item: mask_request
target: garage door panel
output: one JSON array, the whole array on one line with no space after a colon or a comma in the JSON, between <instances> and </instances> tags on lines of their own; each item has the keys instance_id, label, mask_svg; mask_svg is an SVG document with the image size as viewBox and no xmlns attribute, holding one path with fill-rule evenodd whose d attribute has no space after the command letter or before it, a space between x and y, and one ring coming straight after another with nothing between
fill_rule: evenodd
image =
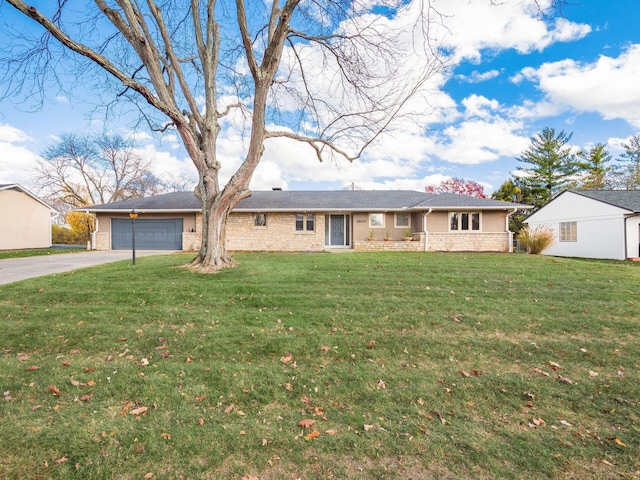
<instances>
[{"instance_id":1,"label":"garage door panel","mask_svg":"<svg viewBox=\"0 0 640 480\"><path fill-rule=\"evenodd\" d=\"M145 250L182 250L182 241L183 219L139 219L135 221L136 249ZM132 249L132 224L131 220L123 219L112 219L112 250Z\"/></svg>"}]
</instances>

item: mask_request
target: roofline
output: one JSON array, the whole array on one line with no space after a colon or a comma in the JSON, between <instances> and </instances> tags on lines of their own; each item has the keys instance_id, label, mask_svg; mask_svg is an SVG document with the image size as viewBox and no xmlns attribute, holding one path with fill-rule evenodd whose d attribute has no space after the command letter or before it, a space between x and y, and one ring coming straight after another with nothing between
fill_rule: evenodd
<instances>
[{"instance_id":1,"label":"roofline","mask_svg":"<svg viewBox=\"0 0 640 480\"><path fill-rule=\"evenodd\" d=\"M20 184L15 183L13 184L7 184L3 186L0 186L0 190L7 190L16 188L29 196L43 205L50 209L50 211L58 213L56 209L51 206Z\"/></svg>"},{"instance_id":2,"label":"roofline","mask_svg":"<svg viewBox=\"0 0 640 480\"><path fill-rule=\"evenodd\" d=\"M527 205L516 206L512 205L480 206L435 206L431 207L427 206L423 207L369 207L357 208L343 207L321 208L262 208L234 208L231 212L240 213L265 212L283 212L287 213L304 212L314 212L318 213L322 212L339 211L363 213L380 211L383 212L418 212L431 210L435 211L464 210L493 210L530 209L534 207ZM177 208L175 209L136 209L138 213L163 213L186 212L200 212L202 208ZM97 213L124 213L128 214L133 209L93 209L89 207L71 209L74 211Z\"/></svg>"},{"instance_id":3,"label":"roofline","mask_svg":"<svg viewBox=\"0 0 640 480\"><path fill-rule=\"evenodd\" d=\"M633 210L623 206L609 202L604 200L591 197L581 192L583 191L575 190L565 190L567 191L561 193L563 193L568 192L573 193L592 200L597 201L601 203L625 210L629 212L636 213L640 212L640 210ZM611 190L614 191L615 193L615 190Z\"/></svg>"},{"instance_id":4,"label":"roofline","mask_svg":"<svg viewBox=\"0 0 640 480\"><path fill-rule=\"evenodd\" d=\"M135 210L130 208L126 209L93 209L90 207L81 207L72 209L72 211L87 212L98 214L99 213L124 213L128 214L133 210ZM175 209L150 209L146 208L144 209L135 209L137 213L143 214L148 213L161 213L184 212L200 212L202 208L190 209L183 208Z\"/></svg>"}]
</instances>

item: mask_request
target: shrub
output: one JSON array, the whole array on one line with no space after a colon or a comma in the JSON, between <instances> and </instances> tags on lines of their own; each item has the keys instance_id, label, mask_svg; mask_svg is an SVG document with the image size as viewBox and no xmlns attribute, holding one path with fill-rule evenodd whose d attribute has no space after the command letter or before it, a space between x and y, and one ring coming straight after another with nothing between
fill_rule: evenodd
<instances>
[{"instance_id":1,"label":"shrub","mask_svg":"<svg viewBox=\"0 0 640 480\"><path fill-rule=\"evenodd\" d=\"M529 225L522 229L518 235L518 237L526 251L531 254L539 254L554 243L555 239L555 234L553 229L547 225L539 225L532 228Z\"/></svg>"}]
</instances>

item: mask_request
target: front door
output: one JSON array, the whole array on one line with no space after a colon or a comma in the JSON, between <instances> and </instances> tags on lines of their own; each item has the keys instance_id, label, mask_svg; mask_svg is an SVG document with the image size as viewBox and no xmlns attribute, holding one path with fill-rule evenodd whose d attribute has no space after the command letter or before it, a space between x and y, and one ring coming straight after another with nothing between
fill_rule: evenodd
<instances>
[{"instance_id":1,"label":"front door","mask_svg":"<svg viewBox=\"0 0 640 480\"><path fill-rule=\"evenodd\" d=\"M330 244L333 246L345 246L345 215L330 215L331 229L331 233Z\"/></svg>"}]
</instances>

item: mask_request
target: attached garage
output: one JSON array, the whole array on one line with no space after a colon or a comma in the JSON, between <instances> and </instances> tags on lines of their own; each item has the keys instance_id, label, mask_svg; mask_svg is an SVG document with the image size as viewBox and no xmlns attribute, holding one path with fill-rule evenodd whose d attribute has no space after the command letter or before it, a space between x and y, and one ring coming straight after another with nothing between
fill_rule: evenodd
<instances>
[{"instance_id":1,"label":"attached garage","mask_svg":"<svg viewBox=\"0 0 640 480\"><path fill-rule=\"evenodd\" d=\"M138 219L135 221L136 249L145 250L182 250L182 242L183 222L183 218L170 218L168 219ZM127 250L132 248L132 221L128 219L111 218L112 245L112 250Z\"/></svg>"}]
</instances>

